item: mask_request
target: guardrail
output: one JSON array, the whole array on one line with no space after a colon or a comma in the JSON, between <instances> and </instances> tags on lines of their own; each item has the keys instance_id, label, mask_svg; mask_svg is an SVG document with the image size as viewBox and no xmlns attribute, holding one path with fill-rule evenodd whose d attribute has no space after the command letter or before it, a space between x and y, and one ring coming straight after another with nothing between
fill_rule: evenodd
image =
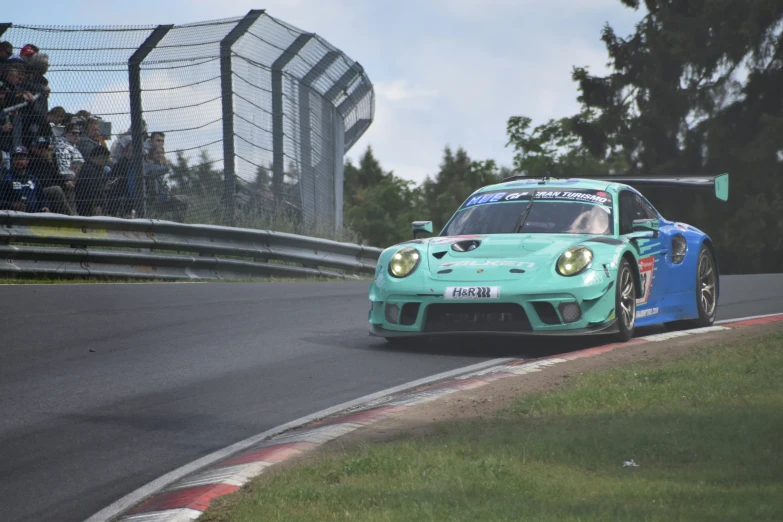
<instances>
[{"instance_id":1,"label":"guardrail","mask_svg":"<svg viewBox=\"0 0 783 522\"><path fill-rule=\"evenodd\" d=\"M328 277L350 279L359 279L373 274L381 249L354 244L272 231L205 225L192 225L160 220L101 217L75 217L43 213L28 214L11 211L0 211L0 274L56 275L61 276L96 276L149 279L197 280L244 279L269 276L292 278Z\"/></svg>"}]
</instances>

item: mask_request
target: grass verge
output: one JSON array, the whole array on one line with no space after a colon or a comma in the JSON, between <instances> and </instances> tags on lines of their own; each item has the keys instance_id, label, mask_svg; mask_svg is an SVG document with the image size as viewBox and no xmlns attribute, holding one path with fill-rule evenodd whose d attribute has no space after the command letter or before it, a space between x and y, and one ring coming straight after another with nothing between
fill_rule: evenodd
<instances>
[{"instance_id":1,"label":"grass verge","mask_svg":"<svg viewBox=\"0 0 783 522\"><path fill-rule=\"evenodd\" d=\"M436 425L428 437L408 438L326 454L305 464L269 472L252 481L237 494L221 498L198 520L205 522L324 520L400 521L419 520L650 521L697 520L783 520L783 332L757 338L705 348L674 360L656 360L577 376L566 390L519 397L512 405L490 418ZM632 459L639 467L622 465Z\"/></svg>"}]
</instances>

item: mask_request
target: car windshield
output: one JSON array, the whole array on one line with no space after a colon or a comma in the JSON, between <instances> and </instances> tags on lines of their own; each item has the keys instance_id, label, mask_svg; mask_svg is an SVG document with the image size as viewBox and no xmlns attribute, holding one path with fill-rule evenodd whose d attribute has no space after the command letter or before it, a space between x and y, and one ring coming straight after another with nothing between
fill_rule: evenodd
<instances>
[{"instance_id":1,"label":"car windshield","mask_svg":"<svg viewBox=\"0 0 783 522\"><path fill-rule=\"evenodd\" d=\"M539 190L520 233L548 233L612 235L614 230L612 196L606 192L591 190L545 191ZM467 200L455 214L441 234L442 236L455 235L496 234L515 233L520 217L529 203L532 191L513 192L505 191L497 191L480 194Z\"/></svg>"}]
</instances>

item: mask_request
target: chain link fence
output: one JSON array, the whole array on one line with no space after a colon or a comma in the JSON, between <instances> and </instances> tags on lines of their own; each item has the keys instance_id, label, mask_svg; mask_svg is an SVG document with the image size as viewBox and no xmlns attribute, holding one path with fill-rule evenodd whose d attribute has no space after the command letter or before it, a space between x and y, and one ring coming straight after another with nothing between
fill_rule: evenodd
<instances>
[{"instance_id":1,"label":"chain link fence","mask_svg":"<svg viewBox=\"0 0 783 522\"><path fill-rule=\"evenodd\" d=\"M242 17L181 25L136 26L49 27L0 24L1 95L0 146L1 153L0 208L33 212L45 210L70 215L163 218L180 222L249 227L342 238L343 156L371 124L374 114L374 89L362 67L316 34L304 32L257 9ZM3 58L2 45L13 47L10 58Z\"/></svg>"}]
</instances>

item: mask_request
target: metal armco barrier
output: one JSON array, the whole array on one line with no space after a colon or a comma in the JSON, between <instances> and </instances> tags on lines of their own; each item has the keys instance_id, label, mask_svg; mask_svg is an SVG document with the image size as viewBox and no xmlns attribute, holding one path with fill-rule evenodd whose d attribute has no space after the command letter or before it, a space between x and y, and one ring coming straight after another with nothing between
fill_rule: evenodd
<instances>
[{"instance_id":1,"label":"metal armco barrier","mask_svg":"<svg viewBox=\"0 0 783 522\"><path fill-rule=\"evenodd\" d=\"M72 217L47 213L31 214L0 210L0 274L28 274L72 276L97 276L150 279L210 280L277 276L298 278L327 277L358 279L374 272L381 249L323 239L271 231L206 225L192 225L148 219L125 219L106 217ZM269 261L282 261L290 264L280 264Z\"/></svg>"}]
</instances>

